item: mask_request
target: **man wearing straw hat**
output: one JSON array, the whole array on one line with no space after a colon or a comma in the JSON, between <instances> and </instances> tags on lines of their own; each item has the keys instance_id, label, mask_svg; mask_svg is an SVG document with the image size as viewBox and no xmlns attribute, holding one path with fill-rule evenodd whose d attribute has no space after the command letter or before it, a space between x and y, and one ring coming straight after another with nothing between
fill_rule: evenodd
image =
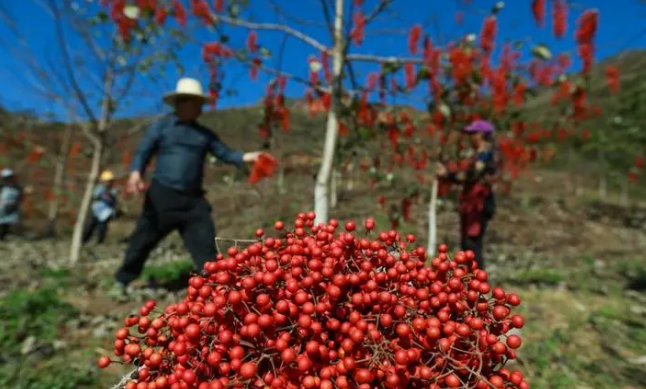
<instances>
[{"instance_id":1,"label":"man wearing straw hat","mask_svg":"<svg viewBox=\"0 0 646 389\"><path fill-rule=\"evenodd\" d=\"M12 227L18 224L20 220L20 206L22 195L22 188L18 185L15 174L12 169L3 169L0 173L0 179L3 181L0 189L0 240L4 240L11 231Z\"/></svg>"},{"instance_id":2,"label":"man wearing straw hat","mask_svg":"<svg viewBox=\"0 0 646 389\"><path fill-rule=\"evenodd\" d=\"M177 229L193 259L196 271L201 271L205 262L213 259L216 255L215 240L216 231L211 216L212 208L204 197L203 182L203 168L207 154L212 154L220 161L242 168L245 163L254 162L262 152L242 152L231 149L211 130L198 123L203 107L208 101L198 80L184 77L177 82L176 91L164 95L164 102L174 108L174 112L151 125L145 134L133 158L127 189L134 194L144 191L143 175L151 156L156 155L156 164L150 187L146 192L143 209L133 233L122 265L115 275L117 294L124 294L128 284L139 277L149 254L164 237Z\"/></svg>"},{"instance_id":3,"label":"man wearing straw hat","mask_svg":"<svg viewBox=\"0 0 646 389\"><path fill-rule=\"evenodd\" d=\"M93 195L94 201L92 205L92 214L85 226L83 234L83 243L87 243L91 238L96 229L97 234L97 243L102 244L107 236L108 224L117 215L117 199L118 193L117 189L113 187L115 178L113 172L109 170L104 170L100 177L100 182L96 187Z\"/></svg>"}]
</instances>

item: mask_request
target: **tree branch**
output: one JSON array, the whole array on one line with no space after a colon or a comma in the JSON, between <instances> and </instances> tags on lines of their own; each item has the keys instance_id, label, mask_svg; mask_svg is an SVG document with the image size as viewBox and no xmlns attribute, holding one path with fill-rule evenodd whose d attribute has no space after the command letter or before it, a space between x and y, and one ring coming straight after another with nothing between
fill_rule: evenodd
<instances>
[{"instance_id":1,"label":"tree branch","mask_svg":"<svg viewBox=\"0 0 646 389\"><path fill-rule=\"evenodd\" d=\"M365 20L366 24L370 23L373 20L385 10L386 10L388 6L392 4L395 0L381 0L379 4L367 15L366 14Z\"/></svg>"},{"instance_id":2,"label":"tree branch","mask_svg":"<svg viewBox=\"0 0 646 389\"><path fill-rule=\"evenodd\" d=\"M137 369L135 369L130 372L126 374L121 378L120 382L110 388L111 389L124 389L128 381L132 379L132 377L137 371Z\"/></svg>"},{"instance_id":3,"label":"tree branch","mask_svg":"<svg viewBox=\"0 0 646 389\"><path fill-rule=\"evenodd\" d=\"M273 9L276 14L286 19L286 20L290 20L297 24L302 25L316 26L321 27L325 27L325 24L314 20L308 20L299 18L288 13L273 0L267 0L269 4L269 7Z\"/></svg>"},{"instance_id":4,"label":"tree branch","mask_svg":"<svg viewBox=\"0 0 646 389\"><path fill-rule=\"evenodd\" d=\"M151 118L147 118L147 119L140 122L135 125L119 138L119 140L115 139L106 142L107 146L113 146L120 140L131 137L141 132L147 128L151 124L159 119L164 116L162 113L161 115L157 115Z\"/></svg>"},{"instance_id":5,"label":"tree branch","mask_svg":"<svg viewBox=\"0 0 646 389\"><path fill-rule=\"evenodd\" d=\"M352 54L352 53L347 55L347 60L350 61L362 62L385 63L410 63L419 64L424 63L424 58L405 57L401 57L391 56L387 57L368 54L362 54L358 53Z\"/></svg>"},{"instance_id":6,"label":"tree branch","mask_svg":"<svg viewBox=\"0 0 646 389\"><path fill-rule=\"evenodd\" d=\"M330 8L326 1L327 0L320 0L320 2L323 12L324 17L326 22L326 26L331 36L333 37L333 30L334 30L330 12Z\"/></svg>"},{"instance_id":7,"label":"tree branch","mask_svg":"<svg viewBox=\"0 0 646 389\"><path fill-rule=\"evenodd\" d=\"M49 2L51 9L55 16L54 18L56 35L58 43L62 51L64 68L72 87L78 100L89 119L94 123L96 123L97 119L95 115L77 81L73 70L65 37L62 26L60 13L55 3L55 0L49 0Z\"/></svg>"},{"instance_id":8,"label":"tree branch","mask_svg":"<svg viewBox=\"0 0 646 389\"><path fill-rule=\"evenodd\" d=\"M345 42L343 54L343 62L348 74L349 79L352 86L355 90L359 87L351 62L348 61L347 58L351 45L351 35L352 19L348 17L346 28ZM355 4L354 2L350 2L350 14L354 13Z\"/></svg>"},{"instance_id":9,"label":"tree branch","mask_svg":"<svg viewBox=\"0 0 646 389\"><path fill-rule=\"evenodd\" d=\"M102 62L105 61L105 52L95 40L91 38L91 34L89 32L93 30L89 26L80 24L77 18L70 18L69 22L72 27L93 51L96 56L98 61ZM55 20L56 16L51 7L44 3L44 0L32 0L38 4ZM68 0L63 0L65 9L68 13L73 12L72 3Z\"/></svg>"},{"instance_id":10,"label":"tree branch","mask_svg":"<svg viewBox=\"0 0 646 389\"><path fill-rule=\"evenodd\" d=\"M231 25L256 30L278 31L292 36L310 45L319 51L329 51L328 47L319 41L312 37L311 37L304 33L285 25L270 23L260 23L250 22L228 17L223 15L212 13L211 18L212 23L217 24L218 22L222 22Z\"/></svg>"}]
</instances>

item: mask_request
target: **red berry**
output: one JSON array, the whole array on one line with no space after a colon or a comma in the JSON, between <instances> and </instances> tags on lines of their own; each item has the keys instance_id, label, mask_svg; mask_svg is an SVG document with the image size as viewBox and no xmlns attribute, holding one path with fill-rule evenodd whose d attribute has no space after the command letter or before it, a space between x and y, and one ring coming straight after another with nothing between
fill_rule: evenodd
<instances>
[{"instance_id":1,"label":"red berry","mask_svg":"<svg viewBox=\"0 0 646 389\"><path fill-rule=\"evenodd\" d=\"M529 388L522 374L504 369L504 363L515 358L522 341L517 335L506 335L510 329L523 327L525 319L514 312L521 298L489 284L487 273L472 266L473 252L458 252L452 259L447 245L439 245L436 258L428 258L424 247L414 247L415 237L391 230L356 238L354 221L344 223L345 231L338 231L339 222L314 224L314 213L298 214L293 230L270 236L258 229L256 236L264 239L246 246L232 247L204 266L204 274L189 279L184 300L158 310L154 301L145 302L138 315L129 316L115 335L114 352L125 364L138 363L138 379L125 385L130 389L223 389L242 385L275 389L295 388L328 389L369 389L376 384L391 389L406 387L466 387L484 389L511 387ZM369 233L377 226L373 218L367 218L364 224ZM111 359L101 356L96 365L107 368ZM275 230L284 230L284 224L276 221ZM377 358L388 363L372 363Z\"/></svg>"},{"instance_id":2,"label":"red berry","mask_svg":"<svg viewBox=\"0 0 646 389\"><path fill-rule=\"evenodd\" d=\"M519 348L522 342L521 338L519 336L515 335L511 335L507 337L507 341L506 342L509 347L513 349L515 349Z\"/></svg>"},{"instance_id":3,"label":"red berry","mask_svg":"<svg viewBox=\"0 0 646 389\"><path fill-rule=\"evenodd\" d=\"M101 356L98 360L97 362L97 366L102 369L107 367L110 365L111 361L109 357L105 356Z\"/></svg>"},{"instance_id":4,"label":"red berry","mask_svg":"<svg viewBox=\"0 0 646 389\"><path fill-rule=\"evenodd\" d=\"M247 363L242 364L240 368L240 376L244 379L249 379L253 378L256 374L257 372L257 368L255 364L251 362L247 362Z\"/></svg>"}]
</instances>

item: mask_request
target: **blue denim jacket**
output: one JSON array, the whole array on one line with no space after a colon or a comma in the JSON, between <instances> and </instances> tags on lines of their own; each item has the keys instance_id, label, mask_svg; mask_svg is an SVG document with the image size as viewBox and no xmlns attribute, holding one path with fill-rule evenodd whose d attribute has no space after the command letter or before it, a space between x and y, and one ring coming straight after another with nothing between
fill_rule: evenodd
<instances>
[{"instance_id":1,"label":"blue denim jacket","mask_svg":"<svg viewBox=\"0 0 646 389\"><path fill-rule=\"evenodd\" d=\"M153 155L156 155L156 164L152 179L165 186L186 191L198 191L202 189L204 164L208 153L210 153L223 162L234 165L240 168L243 164L243 152L233 150L223 143L215 133L196 122L190 123L182 122L174 115L169 115L152 124L148 129L133 157L130 171L139 171L143 176L147 165Z\"/></svg>"},{"instance_id":2,"label":"blue denim jacket","mask_svg":"<svg viewBox=\"0 0 646 389\"><path fill-rule=\"evenodd\" d=\"M0 224L17 224L20 220L20 207L22 192L22 188L17 185L8 184L0 188Z\"/></svg>"},{"instance_id":3,"label":"blue denim jacket","mask_svg":"<svg viewBox=\"0 0 646 389\"><path fill-rule=\"evenodd\" d=\"M92 205L92 213L100 222L104 222L116 214L117 202L117 197L118 193L116 189L109 189L100 183L96 187L93 194L94 201Z\"/></svg>"}]
</instances>

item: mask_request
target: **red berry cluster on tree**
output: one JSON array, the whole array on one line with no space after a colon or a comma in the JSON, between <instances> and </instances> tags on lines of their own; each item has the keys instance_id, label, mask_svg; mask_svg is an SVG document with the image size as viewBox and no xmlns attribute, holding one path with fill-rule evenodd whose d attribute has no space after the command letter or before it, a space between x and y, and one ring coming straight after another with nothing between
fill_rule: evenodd
<instances>
[{"instance_id":1,"label":"red berry cluster on tree","mask_svg":"<svg viewBox=\"0 0 646 389\"><path fill-rule=\"evenodd\" d=\"M328 46L300 30L297 34L314 49L302 57L307 69L303 77L267 68L260 59L268 53L259 46L262 31L276 30L276 25L245 21L240 6L225 10L224 1L215 1L215 15L209 15L222 41L203 45L204 61L211 71L210 92L214 102L218 97L222 63L231 56L249 66L250 77L255 80L261 70L274 75L264 100L264 115L259 127L260 136L267 140L277 128L289 128L290 110L285 106L283 91L277 92L276 78L303 84L304 105L311 116L328 114L334 106L341 146L335 151L341 166L350 166L349 159L360 157L362 168L370 171L369 186L374 189L386 176L389 180L406 169L412 170L421 187L433 179L427 169L437 160L456 170L467 167L468 147L459 131L470 122L479 119L492 120L496 128L496 140L501 155L498 181L508 188L508 182L528 173L533 163L547 163L552 159L558 143L574 139L587 142L592 135L582 125L585 120L599 117L601 109L590 102L585 81L593 64L598 11L594 9L584 10L579 16L573 36L577 54L583 64L580 74L571 72L572 60L569 54L553 55L547 47L539 45L527 50L522 42L500 43L497 18L503 10L502 1L484 18L479 33L458 37L440 48L419 23L410 26L406 42L401 42L409 57L386 57L358 53L365 38L368 24L373 23L372 12L364 1L352 1L348 18L349 37L343 45L346 52L342 68L347 76L341 83L343 90L332 95L333 90L330 57L335 45ZM544 25L549 5L552 18L552 33L558 38L566 38L569 6L566 0L533 0L527 9L539 27ZM182 26L188 13L176 3L190 4L193 16L199 19L205 16L206 7L198 0L165 0L148 9L148 13L167 7L178 24ZM554 113L537 120L528 103L535 92L551 90L550 102ZM374 63L377 68L361 83L349 78L354 61ZM228 25L249 29L244 47L235 47L222 32ZM360 155L366 142L372 140L381 143L380 164L365 165L365 158L376 161L372 156ZM401 99L421 99L428 106L425 114L413 113L400 106ZM607 78L609 89L616 93L618 86L618 72L608 67ZM452 184L440 182L439 195L446 195ZM402 216L407 202L397 199ZM139 17L135 23L146 23L152 19ZM527 55L522 51L531 51L532 59L526 62ZM118 11L113 19L118 25L120 16Z\"/></svg>"}]
</instances>

